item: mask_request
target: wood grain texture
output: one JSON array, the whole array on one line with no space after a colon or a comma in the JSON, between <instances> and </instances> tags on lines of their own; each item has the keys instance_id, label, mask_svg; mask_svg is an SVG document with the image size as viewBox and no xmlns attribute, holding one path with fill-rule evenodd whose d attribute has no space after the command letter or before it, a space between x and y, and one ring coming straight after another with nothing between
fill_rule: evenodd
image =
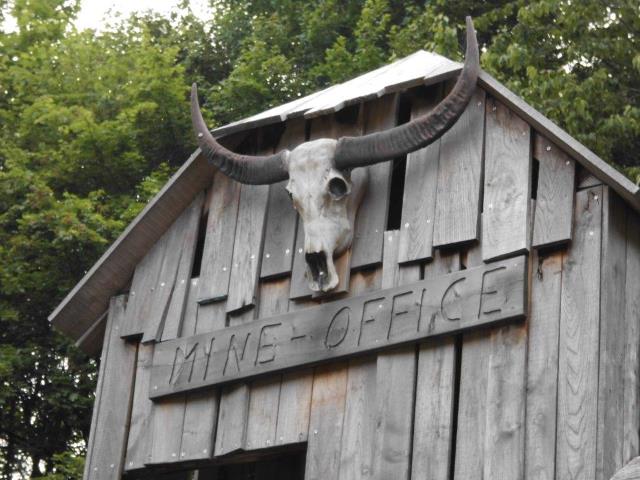
<instances>
[{"instance_id":1,"label":"wood grain texture","mask_svg":"<svg viewBox=\"0 0 640 480\"><path fill-rule=\"evenodd\" d=\"M376 379L376 357L349 360L346 398L342 440L340 454L340 478L344 480L366 478L373 473L374 449L375 411ZM352 296L369 291L375 291L381 287L382 269L378 268L355 272L351 279L349 291Z\"/></svg>"},{"instance_id":2,"label":"wood grain texture","mask_svg":"<svg viewBox=\"0 0 640 480\"><path fill-rule=\"evenodd\" d=\"M282 376L281 374L276 374L252 382L249 406L246 446L247 449L269 448L276 445L276 433ZM258 318L264 318L288 312L288 300L290 288L290 282L288 278L278 280L262 281L260 287L260 301Z\"/></svg>"},{"instance_id":3,"label":"wood grain texture","mask_svg":"<svg viewBox=\"0 0 640 480\"><path fill-rule=\"evenodd\" d=\"M456 385L455 371L456 367L456 351L455 338L443 338L438 340L428 341L419 346L418 357L413 441L412 470L411 479L448 480L451 466L453 434L454 400ZM424 277L427 278L460 270L459 252L447 252L437 251L434 260L424 266Z\"/></svg>"},{"instance_id":4,"label":"wood grain texture","mask_svg":"<svg viewBox=\"0 0 640 480\"><path fill-rule=\"evenodd\" d=\"M322 480L339 477L341 443L347 390L348 369L346 364L337 364L317 367L314 375L309 426L305 473L305 480Z\"/></svg>"},{"instance_id":5,"label":"wood grain texture","mask_svg":"<svg viewBox=\"0 0 640 480\"><path fill-rule=\"evenodd\" d=\"M640 457L636 457L631 460L610 479L612 480L640 480Z\"/></svg>"},{"instance_id":6,"label":"wood grain texture","mask_svg":"<svg viewBox=\"0 0 640 480\"><path fill-rule=\"evenodd\" d=\"M590 479L596 476L596 458L599 338L598 334L599 316L601 235L602 231L602 186L579 191L576 195L572 246L563 260L559 357L556 470L556 478L579 479Z\"/></svg>"},{"instance_id":7,"label":"wood grain texture","mask_svg":"<svg viewBox=\"0 0 640 480\"><path fill-rule=\"evenodd\" d=\"M298 215L293 208L288 194L285 188L288 181L284 181L270 186L264 244L260 274L260 278L269 278L284 275L291 272L293 261L298 219ZM294 148L305 141L305 122L303 118L288 120L284 132L277 146L276 151Z\"/></svg>"},{"instance_id":8,"label":"wood grain texture","mask_svg":"<svg viewBox=\"0 0 640 480\"><path fill-rule=\"evenodd\" d=\"M250 384L241 382L223 387L221 391L214 451L215 456L226 455L246 448L246 435L248 423L248 417L250 394ZM254 321L256 314L255 309L249 309L228 318L229 326L238 325Z\"/></svg>"},{"instance_id":9,"label":"wood grain texture","mask_svg":"<svg viewBox=\"0 0 640 480\"><path fill-rule=\"evenodd\" d=\"M182 288L175 289L179 274L182 274L183 280L190 275L197 241L198 229L204 194L200 193L192 203L178 218L166 233L167 239L158 277L151 293L152 301L148 317L145 321L142 342L158 341L162 339L165 323L168 327L167 338L176 338L179 330L186 289ZM176 294L174 310L170 311L169 307L175 292ZM186 282L177 285L184 286Z\"/></svg>"},{"instance_id":10,"label":"wood grain texture","mask_svg":"<svg viewBox=\"0 0 640 480\"><path fill-rule=\"evenodd\" d=\"M150 381L154 344L139 344L136 366L135 382L128 437L124 471L138 470L144 468L149 459L151 440L151 411L154 403L149 399Z\"/></svg>"},{"instance_id":11,"label":"wood grain texture","mask_svg":"<svg viewBox=\"0 0 640 480\"><path fill-rule=\"evenodd\" d=\"M539 162L539 170L532 247L542 247L569 242L571 238L572 228L575 179L575 162L551 142L536 132L534 139L534 156Z\"/></svg>"},{"instance_id":12,"label":"wood grain texture","mask_svg":"<svg viewBox=\"0 0 640 480\"><path fill-rule=\"evenodd\" d=\"M402 479L409 478L410 474L413 417L415 394L416 366L416 345L402 347L392 351L379 354L376 363L375 429L374 434L373 478L380 479L393 478ZM399 236L396 232L384 232L383 288L395 285L403 285L420 279L421 273L420 265L398 266L398 259L400 242L396 240Z\"/></svg>"},{"instance_id":13,"label":"wood grain texture","mask_svg":"<svg viewBox=\"0 0 640 480\"><path fill-rule=\"evenodd\" d=\"M544 256L535 251L532 256L531 298L530 311L527 368L526 448L525 455L525 479L551 480L555 478L555 464L556 454L555 447L557 404L558 366L558 344L560 321L560 296L562 285L562 270L563 252L555 252Z\"/></svg>"},{"instance_id":14,"label":"wood grain texture","mask_svg":"<svg viewBox=\"0 0 640 480\"><path fill-rule=\"evenodd\" d=\"M136 267L132 281L126 313L126 319L120 331L123 338L139 337L144 333L144 329L155 298L154 292L160 270L168 237L165 233L152 247Z\"/></svg>"},{"instance_id":15,"label":"wood grain texture","mask_svg":"<svg viewBox=\"0 0 640 480\"><path fill-rule=\"evenodd\" d=\"M136 362L137 345L125 342L120 337L120 329L125 318L126 296L112 297L109 308L100 374L94 409L91 432L84 476L85 479L104 479L119 478L122 473L127 439L128 424L130 413Z\"/></svg>"},{"instance_id":16,"label":"wood grain texture","mask_svg":"<svg viewBox=\"0 0 640 480\"><path fill-rule=\"evenodd\" d=\"M490 97L487 101L486 119L485 166L482 252L483 260L487 261L524 252L528 248L530 236L530 181L531 163L530 130L529 125L496 100Z\"/></svg>"},{"instance_id":17,"label":"wood grain texture","mask_svg":"<svg viewBox=\"0 0 640 480\"><path fill-rule=\"evenodd\" d=\"M429 146L407 155L402 208L401 227L399 237L399 243L398 262L403 263L418 261L431 258L436 201L436 188L438 176L438 163L440 148L440 139ZM411 118L415 119L430 111L437 103L441 96L441 89L434 88L429 91L430 96L425 98L417 98L412 101L411 110Z\"/></svg>"},{"instance_id":18,"label":"wood grain texture","mask_svg":"<svg viewBox=\"0 0 640 480\"><path fill-rule=\"evenodd\" d=\"M312 369L307 369L283 374L279 403L276 432L276 440L279 445L297 443L306 441L308 437L311 402L314 375Z\"/></svg>"},{"instance_id":19,"label":"wood grain texture","mask_svg":"<svg viewBox=\"0 0 640 480\"><path fill-rule=\"evenodd\" d=\"M182 234L182 243L178 245L181 254L167 309L159 332L156 338L160 338L164 341L169 339L176 338L180 335L183 317L187 303L189 292L189 281L193 267L197 242L199 226L205 193L201 193L179 219L184 219L181 226ZM195 298L190 298L193 305Z\"/></svg>"},{"instance_id":20,"label":"wood grain texture","mask_svg":"<svg viewBox=\"0 0 640 480\"><path fill-rule=\"evenodd\" d=\"M510 478L521 479L524 475L526 368L527 325L507 325L486 333L478 332L463 334L456 457L454 479ZM478 245L469 250L465 261L468 268L481 263L480 250L484 255L484 248Z\"/></svg>"},{"instance_id":21,"label":"wood grain texture","mask_svg":"<svg viewBox=\"0 0 640 480\"><path fill-rule=\"evenodd\" d=\"M213 456L213 444L217 421L217 415L219 403L219 393L216 389L208 392L191 392L186 395L184 407L184 418L181 431L180 450L180 461L208 459ZM213 280L202 276L192 279L184 314L183 326L189 325L189 329L182 328L181 337L212 331L217 328L224 328L226 316L224 302L218 302L199 306L197 300L203 290L207 288L205 284Z\"/></svg>"},{"instance_id":22,"label":"wood grain texture","mask_svg":"<svg viewBox=\"0 0 640 480\"><path fill-rule=\"evenodd\" d=\"M483 89L477 88L460 119L443 136L440 141L440 154L437 181L437 207L435 213L435 220L433 245L438 247L468 242L479 239L479 226L481 206L482 169L484 140L486 95Z\"/></svg>"},{"instance_id":23,"label":"wood grain texture","mask_svg":"<svg viewBox=\"0 0 640 480\"><path fill-rule=\"evenodd\" d=\"M596 479L607 480L626 463L623 458L624 444L624 400L625 354L626 338L625 298L627 257L626 252L626 230L627 224L625 203L606 185L603 189L603 199L600 304L600 351L598 389L598 421Z\"/></svg>"},{"instance_id":24,"label":"wood grain texture","mask_svg":"<svg viewBox=\"0 0 640 480\"><path fill-rule=\"evenodd\" d=\"M202 285L198 298L201 303L209 301L226 299L229 291L229 280L231 271L240 195L240 184L226 176L221 172L216 172L211 188L211 193L209 197L207 226L203 251L200 276L209 280Z\"/></svg>"},{"instance_id":25,"label":"wood grain texture","mask_svg":"<svg viewBox=\"0 0 640 480\"><path fill-rule=\"evenodd\" d=\"M351 268L355 269L382 263L383 249L383 237L386 226L389 203L389 192L393 162L383 162L369 167L369 184L356 218L354 229L354 238L352 248ZM399 95L391 94L364 104L364 133L367 134L388 129L396 125L399 105Z\"/></svg>"},{"instance_id":26,"label":"wood grain texture","mask_svg":"<svg viewBox=\"0 0 640 480\"><path fill-rule=\"evenodd\" d=\"M269 190L269 185L242 185L240 199L230 282L231 287L227 303L227 312L241 311L247 308L255 307L257 292L260 262L262 255L263 238Z\"/></svg>"},{"instance_id":27,"label":"wood grain texture","mask_svg":"<svg viewBox=\"0 0 640 480\"><path fill-rule=\"evenodd\" d=\"M639 437L640 423L639 395L640 371L640 295L637 295L637 287L640 283L640 216L627 208L627 248L626 283L626 308L625 315L626 335L624 377L624 416L623 461L628 462L640 453L640 441Z\"/></svg>"}]
</instances>

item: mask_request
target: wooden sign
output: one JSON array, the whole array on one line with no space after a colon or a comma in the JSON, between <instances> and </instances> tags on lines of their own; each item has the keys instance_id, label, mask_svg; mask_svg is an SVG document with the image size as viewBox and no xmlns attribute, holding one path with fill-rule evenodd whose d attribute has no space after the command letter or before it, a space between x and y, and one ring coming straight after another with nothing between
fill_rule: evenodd
<instances>
[{"instance_id":1,"label":"wooden sign","mask_svg":"<svg viewBox=\"0 0 640 480\"><path fill-rule=\"evenodd\" d=\"M301 367L423 340L428 338L525 318L527 297L527 271L526 258L522 256L402 286L324 304L319 306L208 333L159 343L155 346L150 387L150 399L257 376L266 373Z\"/></svg>"}]
</instances>

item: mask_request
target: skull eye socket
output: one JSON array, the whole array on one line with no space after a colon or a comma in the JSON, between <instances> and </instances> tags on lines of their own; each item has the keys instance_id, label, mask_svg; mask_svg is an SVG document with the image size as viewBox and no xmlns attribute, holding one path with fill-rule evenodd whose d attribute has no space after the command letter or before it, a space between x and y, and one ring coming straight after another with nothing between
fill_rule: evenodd
<instances>
[{"instance_id":1,"label":"skull eye socket","mask_svg":"<svg viewBox=\"0 0 640 480\"><path fill-rule=\"evenodd\" d=\"M343 178L337 176L330 179L328 183L328 189L330 193L335 199L339 199L343 197L349 193L349 186Z\"/></svg>"}]
</instances>

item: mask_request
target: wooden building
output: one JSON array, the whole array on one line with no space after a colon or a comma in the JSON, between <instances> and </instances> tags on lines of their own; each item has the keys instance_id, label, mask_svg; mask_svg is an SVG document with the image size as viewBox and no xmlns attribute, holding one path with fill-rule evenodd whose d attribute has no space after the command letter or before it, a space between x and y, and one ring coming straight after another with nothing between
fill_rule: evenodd
<instances>
[{"instance_id":1,"label":"wooden building","mask_svg":"<svg viewBox=\"0 0 640 480\"><path fill-rule=\"evenodd\" d=\"M282 184L244 186L213 170L197 150L49 317L53 324L101 361L84 479L152 478L338 480L609 479L639 453L640 237L639 188L483 71L474 96L459 121L437 142L404 158L370 167L369 187L356 219L353 246L336 263L342 283L331 294L313 294L304 277L301 225ZM358 78L213 131L222 143L243 152L274 152L312 139L374 132L402 123L431 107L451 86L462 65L434 54L421 51ZM324 352L283 346L267 328L287 324L325 327ZM226 357L216 357L214 342L224 338ZM491 287L491 271L509 273ZM479 291L464 293L464 283L479 282ZM424 330L421 321L427 309L432 313ZM510 295L510 304L488 305ZM417 319L417 329L404 329Z\"/></svg>"}]
</instances>

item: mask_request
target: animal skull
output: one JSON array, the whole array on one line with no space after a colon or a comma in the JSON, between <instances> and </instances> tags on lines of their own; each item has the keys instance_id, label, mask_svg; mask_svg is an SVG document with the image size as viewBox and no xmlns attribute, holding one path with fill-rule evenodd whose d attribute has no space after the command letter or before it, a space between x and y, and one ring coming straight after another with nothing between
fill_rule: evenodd
<instances>
[{"instance_id":1,"label":"animal skull","mask_svg":"<svg viewBox=\"0 0 640 480\"><path fill-rule=\"evenodd\" d=\"M464 67L452 91L430 112L405 124L384 131L358 137L343 137L338 140L320 139L304 143L292 150L284 150L274 155L262 156L241 155L228 150L217 142L206 126L199 108L196 85L192 87L191 105L192 119L201 150L211 163L228 176L240 182L250 184L269 184L288 179L287 190L303 222L305 237L304 248L309 286L314 291L329 291L337 286L339 279L332 259L350 247L352 241L354 220L367 184L367 166L399 157L429 145L442 136L460 117L474 92L479 70L479 56L476 38L471 19L467 16L467 47Z\"/></svg>"}]
</instances>

